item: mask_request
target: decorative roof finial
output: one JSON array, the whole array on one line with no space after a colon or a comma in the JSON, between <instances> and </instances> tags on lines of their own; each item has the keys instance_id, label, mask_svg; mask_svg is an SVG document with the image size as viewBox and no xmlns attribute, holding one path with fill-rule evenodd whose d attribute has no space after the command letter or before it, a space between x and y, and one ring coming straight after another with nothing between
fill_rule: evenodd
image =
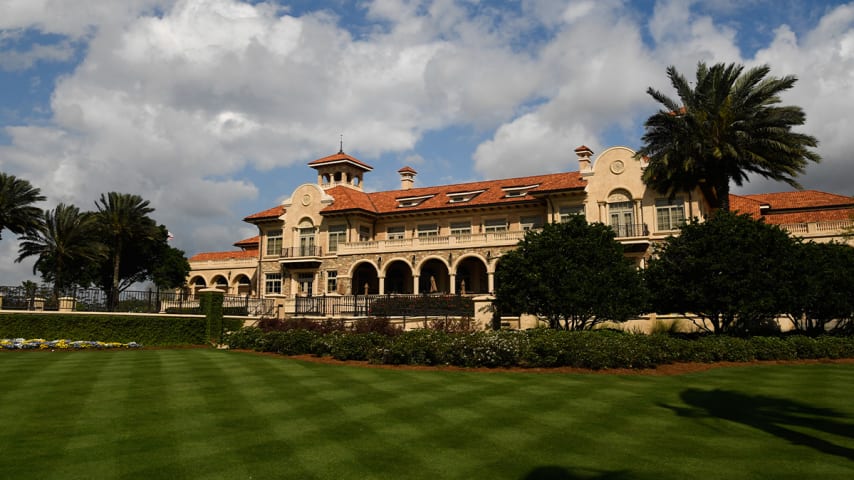
<instances>
[{"instance_id":1,"label":"decorative roof finial","mask_svg":"<svg viewBox=\"0 0 854 480\"><path fill-rule=\"evenodd\" d=\"M340 137L340 145L339 152L337 153L342 154L343 152L343 134L341 134Z\"/></svg>"}]
</instances>

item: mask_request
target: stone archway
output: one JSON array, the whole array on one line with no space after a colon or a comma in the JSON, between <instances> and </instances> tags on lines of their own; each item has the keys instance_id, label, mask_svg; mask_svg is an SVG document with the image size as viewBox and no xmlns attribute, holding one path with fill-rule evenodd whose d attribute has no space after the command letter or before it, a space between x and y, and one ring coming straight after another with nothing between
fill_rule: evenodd
<instances>
[{"instance_id":1,"label":"stone archway","mask_svg":"<svg viewBox=\"0 0 854 480\"><path fill-rule=\"evenodd\" d=\"M352 280L351 285L352 294L357 295L365 295L367 286L367 294L379 294L379 276L376 267L372 264L368 262L362 262L356 265L351 276Z\"/></svg>"},{"instance_id":2,"label":"stone archway","mask_svg":"<svg viewBox=\"0 0 854 480\"><path fill-rule=\"evenodd\" d=\"M202 289L206 288L207 284L204 278L200 276L192 278L189 283L190 287L190 295L194 296Z\"/></svg>"},{"instance_id":3,"label":"stone archway","mask_svg":"<svg viewBox=\"0 0 854 480\"><path fill-rule=\"evenodd\" d=\"M464 293L469 294L483 294L489 292L488 277L487 267L483 260L478 257L470 256L462 259L457 263L455 279L456 285L456 293L460 294Z\"/></svg>"},{"instance_id":4,"label":"stone archway","mask_svg":"<svg viewBox=\"0 0 854 480\"><path fill-rule=\"evenodd\" d=\"M412 270L408 263L402 260L392 260L389 264L386 269L384 287L384 293L413 294L413 277Z\"/></svg>"},{"instance_id":5,"label":"stone archway","mask_svg":"<svg viewBox=\"0 0 854 480\"><path fill-rule=\"evenodd\" d=\"M420 267L419 286L419 293L423 294L430 293L446 293L450 292L450 278L447 265L441 260L433 258L425 261Z\"/></svg>"},{"instance_id":6,"label":"stone archway","mask_svg":"<svg viewBox=\"0 0 854 480\"><path fill-rule=\"evenodd\" d=\"M212 278L211 282L211 286L221 290L227 294L229 293L229 287L228 282L223 275L217 275Z\"/></svg>"},{"instance_id":7,"label":"stone archway","mask_svg":"<svg viewBox=\"0 0 854 480\"><path fill-rule=\"evenodd\" d=\"M238 274L233 281L234 285L234 290L238 296L242 296L251 295L251 280L247 275L243 274Z\"/></svg>"}]
</instances>

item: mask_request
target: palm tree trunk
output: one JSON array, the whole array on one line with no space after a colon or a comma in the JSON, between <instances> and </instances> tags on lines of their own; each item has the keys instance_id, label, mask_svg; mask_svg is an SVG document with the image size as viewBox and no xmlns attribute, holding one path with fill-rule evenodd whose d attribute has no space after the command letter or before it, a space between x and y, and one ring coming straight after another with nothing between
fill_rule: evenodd
<instances>
[{"instance_id":1,"label":"palm tree trunk","mask_svg":"<svg viewBox=\"0 0 854 480\"><path fill-rule=\"evenodd\" d=\"M117 238L116 250L113 256L113 270L112 283L110 295L110 310L114 311L117 306L119 293L118 290L120 274L120 261L122 245L121 237Z\"/></svg>"}]
</instances>

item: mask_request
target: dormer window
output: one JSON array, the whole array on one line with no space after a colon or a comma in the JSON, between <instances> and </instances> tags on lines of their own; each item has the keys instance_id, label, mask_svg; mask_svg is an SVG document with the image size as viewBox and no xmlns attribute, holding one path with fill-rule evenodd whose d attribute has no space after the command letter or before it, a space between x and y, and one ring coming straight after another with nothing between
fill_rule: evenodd
<instances>
[{"instance_id":1,"label":"dormer window","mask_svg":"<svg viewBox=\"0 0 854 480\"><path fill-rule=\"evenodd\" d=\"M505 198L517 198L526 196L530 190L537 188L539 184L522 186L508 187L501 187L505 194Z\"/></svg>"},{"instance_id":2,"label":"dormer window","mask_svg":"<svg viewBox=\"0 0 854 480\"><path fill-rule=\"evenodd\" d=\"M427 195L414 197L406 197L397 199L398 204L398 208L414 207L419 205L430 198L435 197L432 193L431 195Z\"/></svg>"},{"instance_id":3,"label":"dormer window","mask_svg":"<svg viewBox=\"0 0 854 480\"><path fill-rule=\"evenodd\" d=\"M449 203L463 203L468 202L481 193L486 190L481 189L481 190L462 192L448 193Z\"/></svg>"}]
</instances>

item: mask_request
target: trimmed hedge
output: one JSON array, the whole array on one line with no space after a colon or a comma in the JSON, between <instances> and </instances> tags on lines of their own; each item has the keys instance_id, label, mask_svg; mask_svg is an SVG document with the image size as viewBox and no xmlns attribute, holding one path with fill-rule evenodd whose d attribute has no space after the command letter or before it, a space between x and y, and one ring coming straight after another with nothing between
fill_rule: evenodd
<instances>
[{"instance_id":1,"label":"trimmed hedge","mask_svg":"<svg viewBox=\"0 0 854 480\"><path fill-rule=\"evenodd\" d=\"M658 365L680 362L744 362L756 360L781 360L854 358L854 337L814 337L797 336L740 338L724 336L704 336L697 338L681 338L664 335L639 335L605 330L589 331L565 331L542 329L523 331L494 331L467 333L453 333L423 329L388 335L377 333L332 332L327 334L299 329L263 333L259 328L247 327L227 335L224 341L233 348L253 349L290 355L307 354L332 357L341 360L367 360L373 363L400 365L451 365L467 367L512 367L544 368L565 366L593 369L626 368L653 368Z\"/></svg>"},{"instance_id":2,"label":"trimmed hedge","mask_svg":"<svg viewBox=\"0 0 854 480\"><path fill-rule=\"evenodd\" d=\"M0 313L0 338L93 339L105 342L118 342L123 343L136 342L145 346L189 345L199 345L206 344L205 337L206 319L202 317L154 316L111 314L102 315L53 313L49 314L27 313ZM224 330L238 330L242 325L242 319L224 319Z\"/></svg>"}]
</instances>

